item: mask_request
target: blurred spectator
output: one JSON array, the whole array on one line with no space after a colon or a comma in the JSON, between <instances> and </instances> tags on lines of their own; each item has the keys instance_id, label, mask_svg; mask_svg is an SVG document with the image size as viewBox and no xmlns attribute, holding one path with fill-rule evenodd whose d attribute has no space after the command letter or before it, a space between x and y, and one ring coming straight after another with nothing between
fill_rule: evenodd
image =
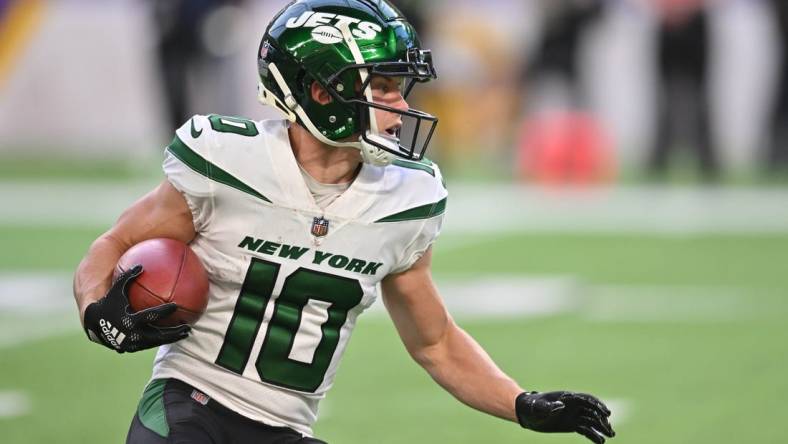
<instances>
[{"instance_id":1,"label":"blurred spectator","mask_svg":"<svg viewBox=\"0 0 788 444\"><path fill-rule=\"evenodd\" d=\"M781 50L781 62L778 74L778 84L776 93L771 125L771 138L766 160L766 167L769 172L788 171L788 0L770 0L773 5L779 31Z\"/></svg>"},{"instance_id":2,"label":"blurred spectator","mask_svg":"<svg viewBox=\"0 0 788 444\"><path fill-rule=\"evenodd\" d=\"M709 121L709 99L707 89L707 77L709 34L707 8L704 0L652 0L659 18L656 56L658 66L657 95L657 134L652 147L648 165L651 172L660 176L667 171L671 154L677 146L675 138L679 129L692 130L694 140L688 144L697 156L702 177L706 180L715 180L719 173L718 160L712 145Z\"/></svg>"},{"instance_id":3,"label":"blurred spectator","mask_svg":"<svg viewBox=\"0 0 788 444\"><path fill-rule=\"evenodd\" d=\"M595 23L601 17L603 9L603 0L543 0L540 5L544 13L543 36L533 57L527 63L524 73L524 79L527 84L531 85L548 77L556 78L562 83L573 106L585 106L587 98L582 85L582 81L579 71L579 49L588 28Z\"/></svg>"},{"instance_id":4,"label":"blurred spectator","mask_svg":"<svg viewBox=\"0 0 788 444\"><path fill-rule=\"evenodd\" d=\"M523 74L523 85L527 100L527 113L520 126L517 148L516 175L521 178L547 185L567 185L578 186L608 182L614 175L615 165L612 141L597 116L590 111L581 64L583 45L592 29L601 19L605 8L604 0L542 0L539 5L543 13L543 33L532 57L527 61Z\"/></svg>"},{"instance_id":5,"label":"blurred spectator","mask_svg":"<svg viewBox=\"0 0 788 444\"><path fill-rule=\"evenodd\" d=\"M154 0L152 4L155 28L158 34L157 53L168 105L169 127L173 129L178 127L196 112L190 91L197 89L195 76L212 65L215 67L223 63L222 58L232 54L236 43L232 41L233 24L241 17L239 7L243 4L243 0ZM222 112L214 108L211 112ZM234 97L226 93L224 97Z\"/></svg>"},{"instance_id":6,"label":"blurred spectator","mask_svg":"<svg viewBox=\"0 0 788 444\"><path fill-rule=\"evenodd\" d=\"M433 50L439 81L429 83L414 91L415 100L441 118L428 155L440 161L443 170L456 172L464 168L485 174L499 166L500 156L507 155L506 148L512 144L512 121L516 115L517 96L514 92L517 81L518 52L507 17L500 18L511 10L503 7L491 12L489 4L476 1L453 2L450 7L441 6L437 14L430 11L422 36L427 35L425 46ZM518 23L523 19L518 17L511 22ZM512 0L516 4L522 0Z\"/></svg>"}]
</instances>

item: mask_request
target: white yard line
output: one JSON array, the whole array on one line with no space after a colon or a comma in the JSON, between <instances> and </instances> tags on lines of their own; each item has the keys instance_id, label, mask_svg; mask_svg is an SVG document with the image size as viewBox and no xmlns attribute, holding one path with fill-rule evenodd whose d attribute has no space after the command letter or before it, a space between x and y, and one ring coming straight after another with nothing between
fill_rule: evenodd
<instances>
[{"instance_id":1,"label":"white yard line","mask_svg":"<svg viewBox=\"0 0 788 444\"><path fill-rule=\"evenodd\" d=\"M770 300L753 303L753 296L750 291L730 287L702 286L594 285L590 285L568 276L548 276L526 277L511 275L486 276L475 279L437 276L437 284L449 310L456 318L467 320L513 319L570 315L592 322L658 323L665 322L735 322L771 316L780 316L788 313L788 304L782 305ZM79 324L71 294L71 277L67 274L45 274L30 273L18 274L0 273L0 349L59 335L79 332ZM379 301L369 310L373 316L384 313L383 303Z\"/></svg>"},{"instance_id":2,"label":"white yard line","mask_svg":"<svg viewBox=\"0 0 788 444\"><path fill-rule=\"evenodd\" d=\"M463 185L451 186L445 229L446 233L558 232L692 234L709 232L722 233L741 233L788 232L788 204L788 188L741 188L731 187L709 188L685 188L658 186L648 187L622 187L554 190L513 185L507 186Z\"/></svg>"},{"instance_id":3,"label":"white yard line","mask_svg":"<svg viewBox=\"0 0 788 444\"><path fill-rule=\"evenodd\" d=\"M127 206L155 187L155 182L111 183L34 182L0 182L0 202L4 202L0 209L0 224L18 224L24 226L105 226L111 224Z\"/></svg>"},{"instance_id":4,"label":"white yard line","mask_svg":"<svg viewBox=\"0 0 788 444\"><path fill-rule=\"evenodd\" d=\"M788 311L788 304L779 304L768 299L754 302L752 290L715 286L602 285L591 285L566 276L523 277L513 276L488 276L477 279L455 279L438 276L437 284L449 311L457 318L467 320L513 319L562 315L572 315L591 322L662 323L719 323L738 322L768 317L785 315ZM376 304L372 309L376 314L384 311L383 304Z\"/></svg>"},{"instance_id":5,"label":"white yard line","mask_svg":"<svg viewBox=\"0 0 788 444\"><path fill-rule=\"evenodd\" d=\"M0 348L12 347L60 335L79 331L79 322L71 292L71 275L63 273L34 273L0 273Z\"/></svg>"},{"instance_id":6,"label":"white yard line","mask_svg":"<svg viewBox=\"0 0 788 444\"><path fill-rule=\"evenodd\" d=\"M503 276L485 276L474 280L438 277L437 284L449 310L456 317L466 319L489 319L539 317L551 316L573 311L578 304L578 283L572 277L555 276L533 277Z\"/></svg>"},{"instance_id":7,"label":"white yard line","mask_svg":"<svg viewBox=\"0 0 788 444\"><path fill-rule=\"evenodd\" d=\"M0 272L0 314L6 313L23 314L42 314L60 312L74 308L75 304L72 296L71 279L71 273L43 272L7 273Z\"/></svg>"},{"instance_id":8,"label":"white yard line","mask_svg":"<svg viewBox=\"0 0 788 444\"><path fill-rule=\"evenodd\" d=\"M62 313L55 315L40 315L23 317L19 316L13 319L10 319L0 316L0 349L16 347L25 344L30 344L39 341L67 334L72 334L80 332L79 320L76 313L76 308L73 313Z\"/></svg>"},{"instance_id":9,"label":"white yard line","mask_svg":"<svg viewBox=\"0 0 788 444\"><path fill-rule=\"evenodd\" d=\"M25 392L19 391L0 391L0 419L4 419L17 417L25 415L32 411L32 403L29 396Z\"/></svg>"},{"instance_id":10,"label":"white yard line","mask_svg":"<svg viewBox=\"0 0 788 444\"><path fill-rule=\"evenodd\" d=\"M768 315L773 306L759 306L750 291L728 287L710 286L658 286L604 285L591 288L586 302L580 310L586 320L598 322L622 322L645 323L673 322L696 323L733 322L750 320Z\"/></svg>"},{"instance_id":11,"label":"white yard line","mask_svg":"<svg viewBox=\"0 0 788 444\"><path fill-rule=\"evenodd\" d=\"M677 235L703 233L788 233L788 192L787 188L701 187L680 187L650 186L555 190L519 185L459 184L451 185L444 233L455 235L524 232L645 233ZM155 180L124 183L113 182L72 183L41 183L0 181L0 224L88 226L104 226L113 222L124 208L156 186Z\"/></svg>"},{"instance_id":12,"label":"white yard line","mask_svg":"<svg viewBox=\"0 0 788 444\"><path fill-rule=\"evenodd\" d=\"M663 323L718 323L738 322L788 314L788 304L779 305L771 299L755 299L751 290L730 287L693 285L681 286L637 285L591 285L568 276L527 277L507 275L487 275L476 279L459 279L442 275L436 278L437 285L449 311L457 318L465 320L482 320L513 319L570 315L592 322ZM386 313L382 303L377 303L368 311L375 315Z\"/></svg>"}]
</instances>

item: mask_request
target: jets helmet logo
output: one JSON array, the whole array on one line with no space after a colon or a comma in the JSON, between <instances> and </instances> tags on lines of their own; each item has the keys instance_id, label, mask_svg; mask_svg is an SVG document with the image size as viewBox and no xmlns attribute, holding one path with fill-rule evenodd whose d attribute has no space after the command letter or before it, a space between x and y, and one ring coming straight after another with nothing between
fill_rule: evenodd
<instances>
[{"instance_id":1,"label":"jets helmet logo","mask_svg":"<svg viewBox=\"0 0 788 444\"><path fill-rule=\"evenodd\" d=\"M286 28L316 28L312 34L316 41L327 44L336 43L342 40L340 29L344 26L348 26L353 36L358 39L374 39L382 29L380 25L370 22L364 21L351 17L330 13L309 11L305 11L298 17L291 17L286 23Z\"/></svg>"}]
</instances>

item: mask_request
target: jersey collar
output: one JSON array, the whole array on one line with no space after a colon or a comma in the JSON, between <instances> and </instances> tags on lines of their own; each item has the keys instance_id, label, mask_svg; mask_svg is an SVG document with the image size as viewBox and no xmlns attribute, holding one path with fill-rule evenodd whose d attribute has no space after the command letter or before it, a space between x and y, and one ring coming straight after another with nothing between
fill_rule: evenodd
<instances>
[{"instance_id":1,"label":"jersey collar","mask_svg":"<svg viewBox=\"0 0 788 444\"><path fill-rule=\"evenodd\" d=\"M271 156L276 166L275 171L286 201L284 205L315 216L321 216L336 222L331 231L336 232L339 226L358 218L373 204L374 200L382 186L386 168L364 163L355 179L348 189L333 202L324 209L318 207L302 176L300 168L290 145L287 130L287 122L283 120L276 128L275 139L280 142L271 147Z\"/></svg>"}]
</instances>

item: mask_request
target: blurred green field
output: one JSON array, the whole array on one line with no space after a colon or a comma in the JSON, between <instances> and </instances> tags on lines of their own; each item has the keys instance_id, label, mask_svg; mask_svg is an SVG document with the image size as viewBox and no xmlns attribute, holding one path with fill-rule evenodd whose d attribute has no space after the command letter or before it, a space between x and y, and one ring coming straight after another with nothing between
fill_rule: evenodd
<instances>
[{"instance_id":1,"label":"blurred green field","mask_svg":"<svg viewBox=\"0 0 788 444\"><path fill-rule=\"evenodd\" d=\"M620 436L612 442L651 443L691 443L784 442L782 401L788 394L788 357L785 349L788 284L788 235L748 236L653 237L602 235L522 235L464 238L447 236L438 244L434 268L439 279L472 279L492 275L523 276L570 276L587 286L608 285L647 289L665 295L664 304L686 304L695 292L674 294L677 288L731 289L743 297L732 306L728 297L721 301L733 316L703 316L703 311L690 318L640 320L623 318L596 320L585 315L593 306L543 317L489 319L464 316L459 321L485 347L501 367L528 389L573 389L596 393L620 407L613 422ZM324 403L315 433L330 443L363 443L440 442L559 443L584 442L580 436L545 436L520 430L517 426L476 412L453 400L408 358L387 318L376 313L362 317L332 391ZM121 443L141 390L149 375L152 352L120 356L88 343L76 329L70 333L0 349L0 392L21 391L30 397L31 411L21 416L0 419L1 443ZM71 271L99 229L7 227L0 228L0 271ZM634 291L628 304L638 304L639 293ZM496 294L479 294L479 298L495 298Z\"/></svg>"}]
</instances>

